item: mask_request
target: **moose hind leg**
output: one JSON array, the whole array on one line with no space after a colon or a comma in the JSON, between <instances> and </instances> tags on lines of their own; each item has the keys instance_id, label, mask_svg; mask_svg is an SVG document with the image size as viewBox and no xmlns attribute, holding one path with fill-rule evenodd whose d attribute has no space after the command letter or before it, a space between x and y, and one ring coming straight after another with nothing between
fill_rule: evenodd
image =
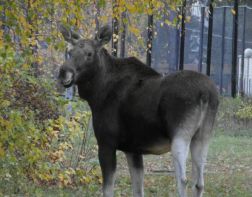
<instances>
[{"instance_id":1,"label":"moose hind leg","mask_svg":"<svg viewBox=\"0 0 252 197\"><path fill-rule=\"evenodd\" d=\"M173 140L171 148L175 170L175 175L176 175L178 194L179 192L179 197L185 197L187 196L186 191L187 186L186 171L186 162L189 150L189 148L190 140L188 140L182 137L175 137Z\"/></svg>"},{"instance_id":2,"label":"moose hind leg","mask_svg":"<svg viewBox=\"0 0 252 197\"><path fill-rule=\"evenodd\" d=\"M208 149L208 145L209 143L207 139L203 140L199 138L193 138L190 146L192 159L192 169L193 193L193 197L202 197L204 188L204 168L206 161Z\"/></svg>"},{"instance_id":3,"label":"moose hind leg","mask_svg":"<svg viewBox=\"0 0 252 197\"><path fill-rule=\"evenodd\" d=\"M132 182L133 196L136 197L143 197L144 195L144 172L143 163L143 159L142 155L129 153L125 153L126 155L127 160L129 168L131 178Z\"/></svg>"},{"instance_id":4,"label":"moose hind leg","mask_svg":"<svg viewBox=\"0 0 252 197\"><path fill-rule=\"evenodd\" d=\"M207 155L210 139L212 137L213 133L212 128L213 130L213 125L215 117L216 112L214 111L208 111L202 125L201 126L195 134L192 139L190 147L192 160L192 169L193 193L193 197L201 197L203 196L204 186L204 169L207 157Z\"/></svg>"},{"instance_id":5,"label":"moose hind leg","mask_svg":"<svg viewBox=\"0 0 252 197\"><path fill-rule=\"evenodd\" d=\"M103 180L103 197L113 197L114 184L115 180L116 162L116 151L103 147L99 147L99 160L102 172Z\"/></svg>"}]
</instances>

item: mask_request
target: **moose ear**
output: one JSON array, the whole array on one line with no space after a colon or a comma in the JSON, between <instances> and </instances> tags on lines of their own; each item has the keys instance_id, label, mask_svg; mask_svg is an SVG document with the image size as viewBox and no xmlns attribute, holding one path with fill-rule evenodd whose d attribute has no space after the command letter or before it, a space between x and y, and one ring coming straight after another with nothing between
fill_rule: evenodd
<instances>
[{"instance_id":1,"label":"moose ear","mask_svg":"<svg viewBox=\"0 0 252 197\"><path fill-rule=\"evenodd\" d=\"M102 46L108 43L109 43L110 39L111 41L112 34L112 30L110 26L108 25L101 27L97 33L96 35L96 39L99 43Z\"/></svg>"},{"instance_id":2,"label":"moose ear","mask_svg":"<svg viewBox=\"0 0 252 197\"><path fill-rule=\"evenodd\" d=\"M71 44L75 45L80 38L81 38L79 34L62 25L61 23L59 26L59 29L65 40L66 41L70 43Z\"/></svg>"}]
</instances>

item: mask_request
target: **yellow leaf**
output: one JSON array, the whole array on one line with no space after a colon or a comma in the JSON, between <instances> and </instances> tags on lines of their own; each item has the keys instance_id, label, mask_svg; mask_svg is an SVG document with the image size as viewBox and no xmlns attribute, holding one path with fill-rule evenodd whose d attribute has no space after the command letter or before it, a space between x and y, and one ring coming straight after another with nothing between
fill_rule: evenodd
<instances>
[{"instance_id":1,"label":"yellow leaf","mask_svg":"<svg viewBox=\"0 0 252 197\"><path fill-rule=\"evenodd\" d=\"M1 104L1 107L8 107L10 105L10 101L6 100L3 100Z\"/></svg>"},{"instance_id":2,"label":"yellow leaf","mask_svg":"<svg viewBox=\"0 0 252 197\"><path fill-rule=\"evenodd\" d=\"M167 25L171 25L172 24L170 20L166 19L165 18L165 22Z\"/></svg>"},{"instance_id":3,"label":"yellow leaf","mask_svg":"<svg viewBox=\"0 0 252 197\"><path fill-rule=\"evenodd\" d=\"M138 28L131 26L130 25L129 29L135 36L139 36L140 34L140 30Z\"/></svg>"},{"instance_id":4,"label":"yellow leaf","mask_svg":"<svg viewBox=\"0 0 252 197\"><path fill-rule=\"evenodd\" d=\"M152 8L148 8L147 10L147 14L150 15L154 14L153 13L153 9Z\"/></svg>"},{"instance_id":5,"label":"yellow leaf","mask_svg":"<svg viewBox=\"0 0 252 197\"><path fill-rule=\"evenodd\" d=\"M70 168L64 172L68 175L71 175L76 174L75 170L73 168Z\"/></svg>"},{"instance_id":6,"label":"yellow leaf","mask_svg":"<svg viewBox=\"0 0 252 197\"><path fill-rule=\"evenodd\" d=\"M4 31L3 33L3 30L0 30L0 39L2 39L3 35ZM0 22L0 27L2 25Z\"/></svg>"},{"instance_id":7,"label":"yellow leaf","mask_svg":"<svg viewBox=\"0 0 252 197\"><path fill-rule=\"evenodd\" d=\"M59 180L62 182L64 179L64 175L60 173L58 176Z\"/></svg>"},{"instance_id":8,"label":"yellow leaf","mask_svg":"<svg viewBox=\"0 0 252 197\"><path fill-rule=\"evenodd\" d=\"M234 15L236 15L236 11L233 9L231 9L231 13Z\"/></svg>"},{"instance_id":9,"label":"yellow leaf","mask_svg":"<svg viewBox=\"0 0 252 197\"><path fill-rule=\"evenodd\" d=\"M136 13L137 11L136 5L135 7L132 3L128 3L127 2L126 7L130 13Z\"/></svg>"},{"instance_id":10,"label":"yellow leaf","mask_svg":"<svg viewBox=\"0 0 252 197\"><path fill-rule=\"evenodd\" d=\"M38 56L37 58L37 62L40 64L43 63L43 57L42 56Z\"/></svg>"},{"instance_id":11,"label":"yellow leaf","mask_svg":"<svg viewBox=\"0 0 252 197\"><path fill-rule=\"evenodd\" d=\"M33 45L37 45L37 40L33 39L32 38L31 45L35 46Z\"/></svg>"},{"instance_id":12,"label":"yellow leaf","mask_svg":"<svg viewBox=\"0 0 252 197\"><path fill-rule=\"evenodd\" d=\"M190 22L191 20L191 16L187 16L189 17L186 17L186 22Z\"/></svg>"},{"instance_id":13,"label":"yellow leaf","mask_svg":"<svg viewBox=\"0 0 252 197\"><path fill-rule=\"evenodd\" d=\"M82 182L80 183L87 184L91 182L91 178L86 176L83 176L80 181Z\"/></svg>"},{"instance_id":14,"label":"yellow leaf","mask_svg":"<svg viewBox=\"0 0 252 197\"><path fill-rule=\"evenodd\" d=\"M24 16L20 15L19 18L20 25L21 24L24 26L28 25L27 24L26 18Z\"/></svg>"},{"instance_id":15,"label":"yellow leaf","mask_svg":"<svg viewBox=\"0 0 252 197\"><path fill-rule=\"evenodd\" d=\"M103 23L109 22L108 21L108 16L104 15L105 16L101 16L100 19Z\"/></svg>"},{"instance_id":16,"label":"yellow leaf","mask_svg":"<svg viewBox=\"0 0 252 197\"><path fill-rule=\"evenodd\" d=\"M30 67L29 64L26 63L21 66L25 69L23 70L25 70L29 68Z\"/></svg>"},{"instance_id":17,"label":"yellow leaf","mask_svg":"<svg viewBox=\"0 0 252 197\"><path fill-rule=\"evenodd\" d=\"M5 151L0 143L0 158L5 156Z\"/></svg>"}]
</instances>

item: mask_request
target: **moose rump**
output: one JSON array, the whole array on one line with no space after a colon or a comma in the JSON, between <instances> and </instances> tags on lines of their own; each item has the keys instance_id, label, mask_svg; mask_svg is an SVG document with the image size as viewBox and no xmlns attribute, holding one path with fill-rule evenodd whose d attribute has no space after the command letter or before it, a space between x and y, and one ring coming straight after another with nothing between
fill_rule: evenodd
<instances>
[{"instance_id":1,"label":"moose rump","mask_svg":"<svg viewBox=\"0 0 252 197\"><path fill-rule=\"evenodd\" d=\"M88 101L92 112L94 132L99 146L99 159L103 176L103 197L113 197L114 178L116 167L116 151L120 150L125 153L131 175L134 197L143 197L144 193L143 186L143 154L160 154L171 151L173 158L179 196L186 197L186 161L189 150L191 150L193 171L193 196L202 197L204 184L203 173L210 138L213 134L212 129L218 106L218 95L215 86L207 76L191 71L182 71L166 76L161 75L134 57L126 58L114 58L102 46L110 41L112 33L109 27L105 26L100 29L94 40L81 39L77 34L61 26L61 31L66 41L70 42L73 46L70 52L70 58L61 66L59 79L64 86L68 87L74 84L77 85L80 97Z\"/></svg>"}]
</instances>

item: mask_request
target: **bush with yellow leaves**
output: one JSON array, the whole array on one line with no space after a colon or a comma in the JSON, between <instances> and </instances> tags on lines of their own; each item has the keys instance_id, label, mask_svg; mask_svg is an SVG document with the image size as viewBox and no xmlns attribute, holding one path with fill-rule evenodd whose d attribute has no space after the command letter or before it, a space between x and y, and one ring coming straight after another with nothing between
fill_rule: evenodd
<instances>
[{"instance_id":1,"label":"bush with yellow leaves","mask_svg":"<svg viewBox=\"0 0 252 197\"><path fill-rule=\"evenodd\" d=\"M55 82L45 79L33 76L30 68L22 69L22 62L24 62L21 55L17 58L12 48L0 49L0 53L8 53L8 58L2 60L0 67L0 77L1 81L0 86L0 194L7 194L24 193L29 183L46 186L72 187L87 184L91 182L98 183L100 180L100 174L98 168L98 162L94 159L94 154L97 150L89 123L90 123L91 114L86 104L82 101L70 102L56 94ZM66 109L70 103L73 108L73 113L68 112Z\"/></svg>"}]
</instances>

